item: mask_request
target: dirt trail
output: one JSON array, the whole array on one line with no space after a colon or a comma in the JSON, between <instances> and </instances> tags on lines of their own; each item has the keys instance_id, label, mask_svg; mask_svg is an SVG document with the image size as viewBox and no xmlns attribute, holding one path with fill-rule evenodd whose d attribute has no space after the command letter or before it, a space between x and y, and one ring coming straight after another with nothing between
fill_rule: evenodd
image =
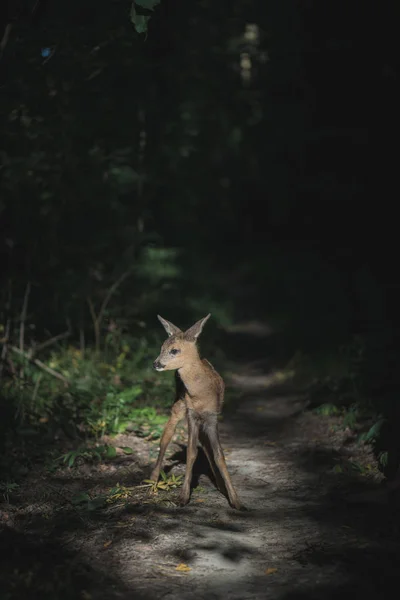
<instances>
[{"instance_id":1,"label":"dirt trail","mask_svg":"<svg viewBox=\"0 0 400 600\"><path fill-rule=\"evenodd\" d=\"M84 467L76 474L53 475L32 473L19 505L8 509L0 550L9 549L4 569L34 572L25 594L1 596L5 598L36 597L31 586L36 587L41 598L123 599L150 598L168 600L189 599L269 599L334 598L349 594L362 598L384 598L400 577L399 511L397 499L386 498L383 505L349 502L349 492L364 490L377 485L375 476L358 475L343 468L341 473L335 473L333 467L354 461L367 466L371 460L368 450L356 446L348 431L335 430L336 419L321 418L304 411L306 399L292 390L271 385L271 373L247 367L229 382L241 391L242 399L234 413L227 413L221 423L221 436L232 478L248 511L238 512L230 508L225 498L212 486L202 456L197 464L198 489L193 492L191 503L183 508L158 500L131 498L88 515L81 513L67 500L83 488L91 491L119 483L126 485L139 484L148 473L149 443L125 435L137 452L110 467ZM181 455L177 446L172 450L173 473L183 473L184 466L173 461ZM180 563L191 568L186 573L175 570ZM49 569L53 572L50 585L46 579ZM43 498L43 490L48 490L48 497Z\"/></svg>"}]
</instances>

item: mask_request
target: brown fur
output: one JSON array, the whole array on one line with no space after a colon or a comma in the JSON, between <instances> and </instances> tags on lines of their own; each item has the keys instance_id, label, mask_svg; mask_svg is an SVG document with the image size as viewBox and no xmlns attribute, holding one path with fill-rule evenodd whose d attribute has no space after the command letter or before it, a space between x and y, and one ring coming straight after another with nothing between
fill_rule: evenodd
<instances>
[{"instance_id":1,"label":"brown fur","mask_svg":"<svg viewBox=\"0 0 400 600\"><path fill-rule=\"evenodd\" d=\"M196 323L184 333L174 325L162 318L158 317L170 337L164 343L154 365L157 370L176 370L176 395L170 418L166 425L161 439L159 455L151 475L151 480L158 481L164 455L179 422L186 417L188 424L188 439L186 473L180 496L180 503L184 506L189 500L193 465L197 455L197 443L200 438L205 453L208 459L219 489L227 495L231 506L241 509L241 503L233 486L228 472L223 451L219 440L217 415L222 411L225 385L222 378L208 361L200 358L197 347L197 339L210 315ZM177 350L176 354L171 354L171 350Z\"/></svg>"}]
</instances>

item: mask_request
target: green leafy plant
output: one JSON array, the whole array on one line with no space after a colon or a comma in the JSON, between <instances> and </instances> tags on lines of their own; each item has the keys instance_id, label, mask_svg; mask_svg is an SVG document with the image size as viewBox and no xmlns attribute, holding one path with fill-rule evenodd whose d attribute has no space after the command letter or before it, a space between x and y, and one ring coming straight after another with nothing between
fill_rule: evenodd
<instances>
[{"instance_id":1,"label":"green leafy plant","mask_svg":"<svg viewBox=\"0 0 400 600\"><path fill-rule=\"evenodd\" d=\"M107 504L113 504L122 500L126 500L131 494L131 490L125 486L121 486L118 482L117 485L110 490L109 490L107 494L106 499Z\"/></svg>"},{"instance_id":2,"label":"green leafy plant","mask_svg":"<svg viewBox=\"0 0 400 600\"><path fill-rule=\"evenodd\" d=\"M149 491L154 494L157 494L159 490L163 490L168 491L172 489L176 488L182 485L182 476L180 475L177 476L173 474L169 476L163 471L160 472L161 480L156 482L148 479L144 480L144 483L149 487Z\"/></svg>"},{"instance_id":3,"label":"green leafy plant","mask_svg":"<svg viewBox=\"0 0 400 600\"><path fill-rule=\"evenodd\" d=\"M368 431L361 433L358 437L359 442L372 443L378 439L379 435L382 427L386 420L383 418L379 418L369 429Z\"/></svg>"},{"instance_id":4,"label":"green leafy plant","mask_svg":"<svg viewBox=\"0 0 400 600\"><path fill-rule=\"evenodd\" d=\"M85 447L75 450L70 451L58 458L63 464L71 468L79 461L89 462L113 459L117 456L117 451L116 447L109 445L100 445L102 446L90 447ZM126 454L132 454L133 452L132 448L128 447L121 447L121 450Z\"/></svg>"},{"instance_id":5,"label":"green leafy plant","mask_svg":"<svg viewBox=\"0 0 400 600\"><path fill-rule=\"evenodd\" d=\"M9 502L9 498L10 494L16 490L19 486L17 483L13 482L0 482L0 493L2 493L3 497L6 502Z\"/></svg>"},{"instance_id":6,"label":"green leafy plant","mask_svg":"<svg viewBox=\"0 0 400 600\"><path fill-rule=\"evenodd\" d=\"M343 424L343 428L355 429L360 413L359 409L357 405L352 405L349 409L344 411Z\"/></svg>"},{"instance_id":7,"label":"green leafy plant","mask_svg":"<svg viewBox=\"0 0 400 600\"><path fill-rule=\"evenodd\" d=\"M326 403L319 406L314 409L315 414L317 414L323 416L334 416L339 415L341 411L340 410L337 406L331 403Z\"/></svg>"},{"instance_id":8,"label":"green leafy plant","mask_svg":"<svg viewBox=\"0 0 400 600\"><path fill-rule=\"evenodd\" d=\"M386 467L388 464L389 459L389 455L387 451L383 451L379 453L378 458L379 463L382 467Z\"/></svg>"},{"instance_id":9,"label":"green leafy plant","mask_svg":"<svg viewBox=\"0 0 400 600\"><path fill-rule=\"evenodd\" d=\"M160 2L160 0L136 0L132 2L130 16L131 20L134 25L135 29L138 33L147 33L148 25L150 18L150 14L154 9ZM137 9L139 6L139 12Z\"/></svg>"}]
</instances>

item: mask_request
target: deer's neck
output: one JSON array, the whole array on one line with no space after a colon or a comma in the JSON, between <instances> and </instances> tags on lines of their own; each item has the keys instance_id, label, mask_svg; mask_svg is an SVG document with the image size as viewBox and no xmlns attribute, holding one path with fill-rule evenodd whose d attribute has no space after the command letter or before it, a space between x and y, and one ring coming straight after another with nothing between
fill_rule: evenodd
<instances>
[{"instance_id":1,"label":"deer's neck","mask_svg":"<svg viewBox=\"0 0 400 600\"><path fill-rule=\"evenodd\" d=\"M190 396L196 396L202 388L204 384L204 379L205 375L204 370L204 366L201 359L199 355L192 357L190 362L186 364L178 370L179 375L187 391Z\"/></svg>"}]
</instances>

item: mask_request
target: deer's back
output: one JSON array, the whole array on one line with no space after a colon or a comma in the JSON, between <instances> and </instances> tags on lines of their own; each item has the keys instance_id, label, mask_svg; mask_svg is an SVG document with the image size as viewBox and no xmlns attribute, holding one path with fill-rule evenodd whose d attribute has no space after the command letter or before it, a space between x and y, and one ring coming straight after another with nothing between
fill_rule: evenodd
<instances>
[{"instance_id":1,"label":"deer's back","mask_svg":"<svg viewBox=\"0 0 400 600\"><path fill-rule=\"evenodd\" d=\"M204 370L200 378L201 383L199 393L191 397L187 392L185 399L187 407L192 409L198 413L221 413L224 397L224 392L225 386L222 378L207 359L202 359L202 363Z\"/></svg>"},{"instance_id":2,"label":"deer's back","mask_svg":"<svg viewBox=\"0 0 400 600\"><path fill-rule=\"evenodd\" d=\"M222 402L224 397L225 386L224 382L222 378L212 365L207 359L202 359L203 366L205 367L209 375L210 379L213 383L213 386L215 386L215 390L218 395L222 397Z\"/></svg>"}]
</instances>

